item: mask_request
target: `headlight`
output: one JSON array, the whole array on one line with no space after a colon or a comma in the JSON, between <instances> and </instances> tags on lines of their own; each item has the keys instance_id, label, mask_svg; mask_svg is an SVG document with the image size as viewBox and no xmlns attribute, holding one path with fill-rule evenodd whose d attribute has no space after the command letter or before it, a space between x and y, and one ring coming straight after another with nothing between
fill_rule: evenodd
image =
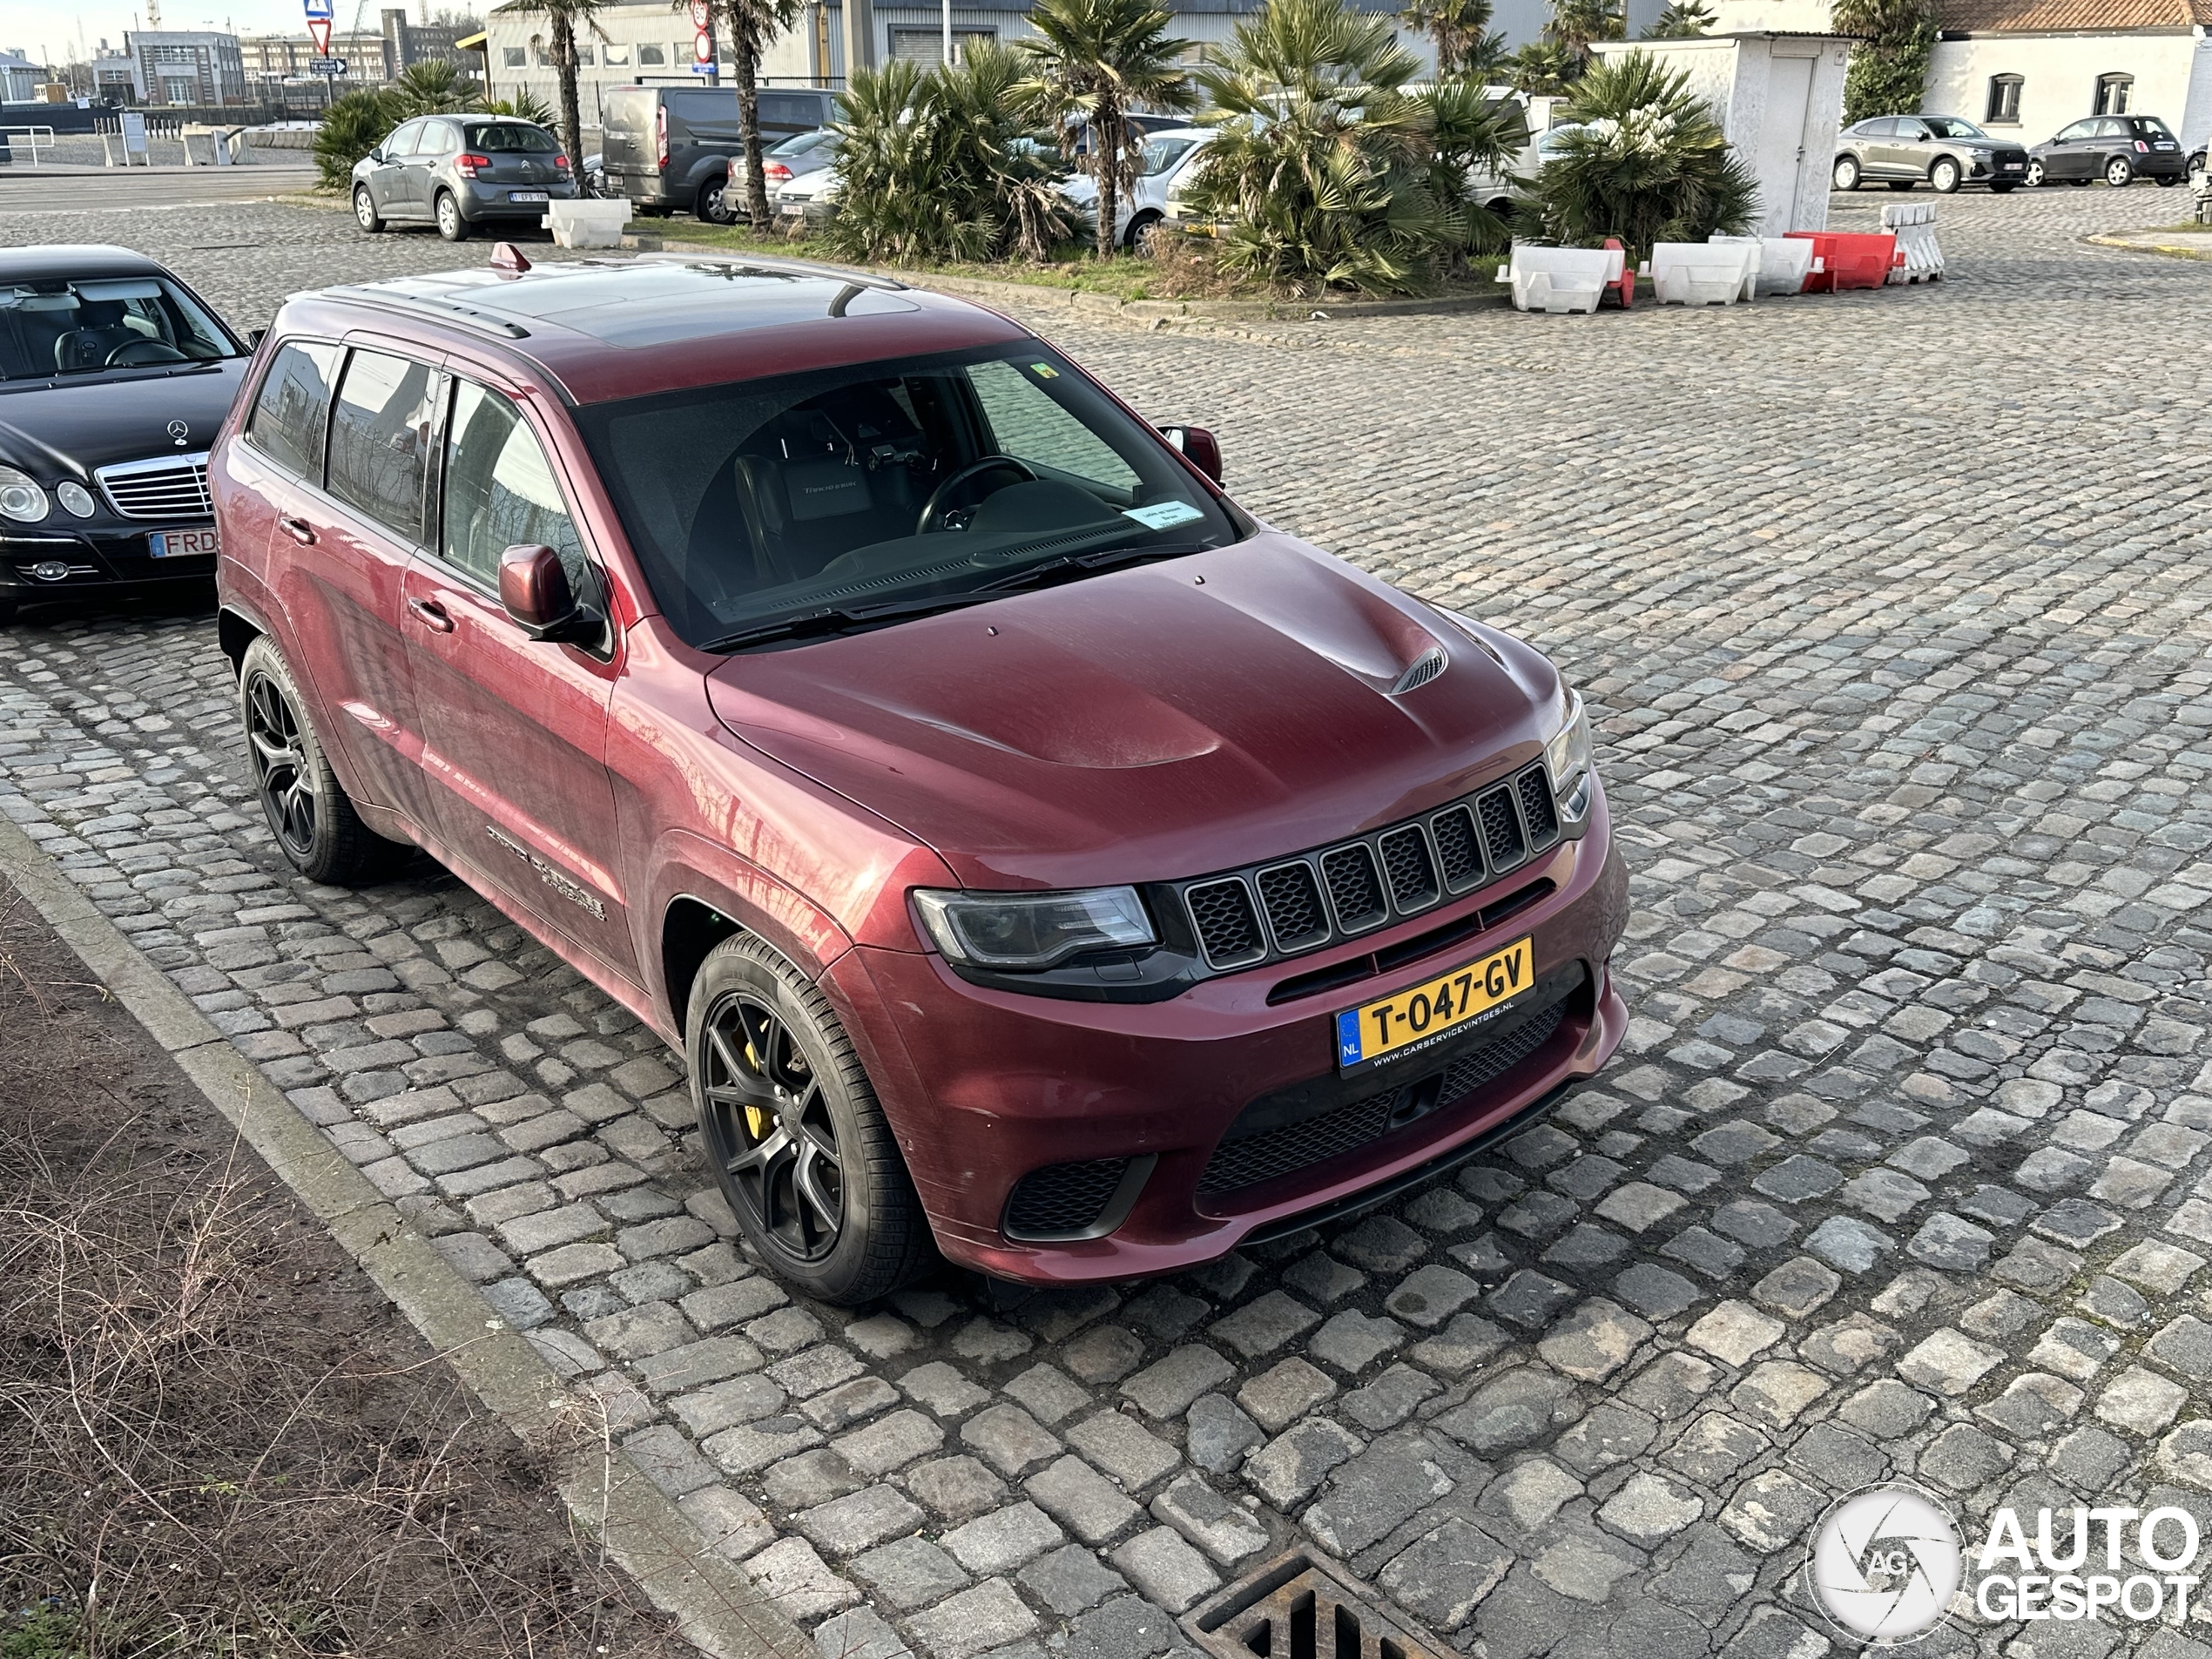
<instances>
[{"instance_id":1,"label":"headlight","mask_svg":"<svg viewBox=\"0 0 2212 1659\"><path fill-rule=\"evenodd\" d=\"M49 510L45 491L27 475L11 467L0 466L0 516L23 523L35 523L44 518Z\"/></svg>"},{"instance_id":2,"label":"headlight","mask_svg":"<svg viewBox=\"0 0 2212 1659\"><path fill-rule=\"evenodd\" d=\"M1579 821L1588 810L1594 770L1592 736L1587 712L1581 695L1561 686L1563 724L1545 747L1545 762L1562 818L1570 822Z\"/></svg>"},{"instance_id":3,"label":"headlight","mask_svg":"<svg viewBox=\"0 0 2212 1659\"><path fill-rule=\"evenodd\" d=\"M981 967L1016 971L1043 969L1082 951L1150 945L1157 937L1135 888L1125 887L1067 892L1035 893L978 893L917 890L914 899L930 939L949 960Z\"/></svg>"},{"instance_id":4,"label":"headlight","mask_svg":"<svg viewBox=\"0 0 2212 1659\"><path fill-rule=\"evenodd\" d=\"M93 498L83 486L72 481L60 483L56 493L62 506L74 516L80 517L91 517L96 510Z\"/></svg>"}]
</instances>

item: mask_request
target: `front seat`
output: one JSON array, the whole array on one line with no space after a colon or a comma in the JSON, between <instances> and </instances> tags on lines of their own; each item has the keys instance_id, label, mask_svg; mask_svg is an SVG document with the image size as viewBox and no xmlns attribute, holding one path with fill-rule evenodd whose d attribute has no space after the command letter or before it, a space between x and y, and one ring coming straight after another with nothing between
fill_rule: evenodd
<instances>
[{"instance_id":1,"label":"front seat","mask_svg":"<svg viewBox=\"0 0 2212 1659\"><path fill-rule=\"evenodd\" d=\"M80 300L78 327L57 339L55 351L57 370L64 373L105 367L110 355L120 347L144 339L147 336L125 325L125 306L120 300Z\"/></svg>"}]
</instances>

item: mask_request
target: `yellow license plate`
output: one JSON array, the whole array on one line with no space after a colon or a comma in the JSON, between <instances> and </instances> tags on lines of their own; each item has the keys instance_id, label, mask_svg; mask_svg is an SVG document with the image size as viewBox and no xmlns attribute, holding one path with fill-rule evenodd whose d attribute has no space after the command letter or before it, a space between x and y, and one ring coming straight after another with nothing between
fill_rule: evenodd
<instances>
[{"instance_id":1,"label":"yellow license plate","mask_svg":"<svg viewBox=\"0 0 2212 1659\"><path fill-rule=\"evenodd\" d=\"M1495 953L1398 993L1336 1015L1339 1070L1350 1070L1427 1047L1484 1019L1530 987L1534 979L1532 939L1526 936Z\"/></svg>"}]
</instances>

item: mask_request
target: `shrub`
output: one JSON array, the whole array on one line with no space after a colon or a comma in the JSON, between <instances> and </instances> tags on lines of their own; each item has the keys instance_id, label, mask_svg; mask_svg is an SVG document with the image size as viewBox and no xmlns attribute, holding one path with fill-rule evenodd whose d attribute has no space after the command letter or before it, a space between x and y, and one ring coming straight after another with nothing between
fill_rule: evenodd
<instances>
[{"instance_id":1,"label":"shrub","mask_svg":"<svg viewBox=\"0 0 2212 1659\"><path fill-rule=\"evenodd\" d=\"M325 110L316 132L313 152L320 175L320 188L340 192L350 190L352 168L381 142L402 118L396 101L386 90L360 89L340 96Z\"/></svg>"},{"instance_id":2,"label":"shrub","mask_svg":"<svg viewBox=\"0 0 2212 1659\"><path fill-rule=\"evenodd\" d=\"M1846 74L1843 118L1847 124L1878 116L1917 112L1922 105L1928 69L1939 30L1926 0L1837 0L1832 26L1838 31L1861 37L1852 53Z\"/></svg>"},{"instance_id":3,"label":"shrub","mask_svg":"<svg viewBox=\"0 0 2212 1659\"><path fill-rule=\"evenodd\" d=\"M555 112L550 105L526 90L521 90L509 96L486 103L483 106L484 113L508 116L529 121L550 129L554 125Z\"/></svg>"},{"instance_id":4,"label":"shrub","mask_svg":"<svg viewBox=\"0 0 2212 1659\"><path fill-rule=\"evenodd\" d=\"M478 108L482 91L475 83L463 78L455 64L445 59L428 59L407 67L388 89L402 117L462 111Z\"/></svg>"},{"instance_id":5,"label":"shrub","mask_svg":"<svg viewBox=\"0 0 2212 1659\"><path fill-rule=\"evenodd\" d=\"M1688 76L1638 51L1598 62L1576 85L1564 118L1575 125L1559 135L1553 156L1525 186L1517 206L1540 234L1567 246L1596 246L1608 236L1618 237L1639 260L1656 241L1699 241L1714 233L1742 233L1756 214L1757 188L1750 172L1731 151L1708 105L1689 91Z\"/></svg>"},{"instance_id":6,"label":"shrub","mask_svg":"<svg viewBox=\"0 0 2212 1659\"><path fill-rule=\"evenodd\" d=\"M981 43L968 46L961 63L923 69L900 60L851 77L834 128L843 138L834 166L842 184L838 212L825 231L829 247L842 257L905 264L946 260L982 261L1011 255L1037 260L1085 230L1084 215L1054 187L1066 175L1051 152L1049 136L1026 125L1017 89L1023 68L1013 51Z\"/></svg>"}]
</instances>

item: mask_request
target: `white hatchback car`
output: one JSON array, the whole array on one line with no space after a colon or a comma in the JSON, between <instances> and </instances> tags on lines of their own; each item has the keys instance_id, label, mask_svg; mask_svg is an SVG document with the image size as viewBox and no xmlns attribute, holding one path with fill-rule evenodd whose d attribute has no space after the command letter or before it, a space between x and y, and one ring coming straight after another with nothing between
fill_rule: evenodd
<instances>
[{"instance_id":1,"label":"white hatchback car","mask_svg":"<svg viewBox=\"0 0 2212 1659\"><path fill-rule=\"evenodd\" d=\"M1129 251L1141 253L1151 229L1164 219L1173 217L1169 202L1177 187L1196 175L1196 163L1216 136L1212 128L1185 127L1167 129L1155 133L1145 146L1142 169L1134 192L1116 203L1116 236L1119 245ZM1097 186L1092 179L1076 174L1059 185L1063 194L1087 209L1095 211Z\"/></svg>"}]
</instances>

